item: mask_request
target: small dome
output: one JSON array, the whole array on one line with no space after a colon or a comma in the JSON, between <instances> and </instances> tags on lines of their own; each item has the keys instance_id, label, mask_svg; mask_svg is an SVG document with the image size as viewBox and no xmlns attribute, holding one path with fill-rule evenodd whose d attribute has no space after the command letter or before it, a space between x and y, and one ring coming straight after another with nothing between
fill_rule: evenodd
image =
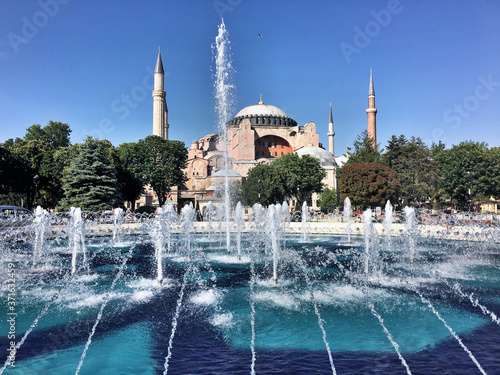
<instances>
[{"instance_id":1,"label":"small dome","mask_svg":"<svg viewBox=\"0 0 500 375\"><path fill-rule=\"evenodd\" d=\"M319 160L322 167L336 167L337 164L333 155L327 151L322 148L318 147L309 146L307 147L303 147L295 151L296 154L300 156L307 155L314 157Z\"/></svg>"},{"instance_id":2,"label":"small dome","mask_svg":"<svg viewBox=\"0 0 500 375\"><path fill-rule=\"evenodd\" d=\"M221 169L213 174L212 177L226 177L227 174L227 177L242 177L241 174L240 174L234 170L230 169L224 170L226 169Z\"/></svg>"}]
</instances>

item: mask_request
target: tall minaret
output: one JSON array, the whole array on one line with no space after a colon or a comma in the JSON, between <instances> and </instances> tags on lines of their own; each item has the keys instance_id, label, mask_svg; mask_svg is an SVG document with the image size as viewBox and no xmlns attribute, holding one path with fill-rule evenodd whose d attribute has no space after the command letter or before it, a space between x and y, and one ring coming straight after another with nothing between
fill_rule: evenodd
<instances>
[{"instance_id":1,"label":"tall minaret","mask_svg":"<svg viewBox=\"0 0 500 375\"><path fill-rule=\"evenodd\" d=\"M368 136L373 139L373 147L376 147L377 143L376 134L376 116L377 110L375 107L375 93L374 89L373 80L372 67L370 70L370 82L368 98L368 109L365 110L368 116Z\"/></svg>"},{"instance_id":2,"label":"tall minaret","mask_svg":"<svg viewBox=\"0 0 500 375\"><path fill-rule=\"evenodd\" d=\"M332 106L330 102L329 124L329 129L327 134L328 136L329 142L329 146L328 150L333 156L334 154L334 137L335 133L333 129L333 125Z\"/></svg>"},{"instance_id":3,"label":"tall minaret","mask_svg":"<svg viewBox=\"0 0 500 375\"><path fill-rule=\"evenodd\" d=\"M166 93L164 90L164 73L160 50L160 48L154 73L154 90L152 91L153 103L153 135L156 135L168 140L168 132L169 128L168 119L168 111L166 101Z\"/></svg>"}]
</instances>

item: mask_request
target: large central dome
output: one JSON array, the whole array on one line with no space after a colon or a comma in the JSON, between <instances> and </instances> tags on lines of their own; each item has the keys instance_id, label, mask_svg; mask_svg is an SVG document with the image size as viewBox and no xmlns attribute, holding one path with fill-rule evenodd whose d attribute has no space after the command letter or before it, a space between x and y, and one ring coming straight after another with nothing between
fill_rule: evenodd
<instances>
[{"instance_id":1,"label":"large central dome","mask_svg":"<svg viewBox=\"0 0 500 375\"><path fill-rule=\"evenodd\" d=\"M238 114L234 117L242 117L255 115L256 116L272 116L287 117L284 111L279 108L272 105L264 104L259 103L259 104L252 105L244 108L238 112Z\"/></svg>"},{"instance_id":2,"label":"large central dome","mask_svg":"<svg viewBox=\"0 0 500 375\"><path fill-rule=\"evenodd\" d=\"M228 122L228 125L239 125L243 119L249 118L252 125L290 126L295 126L297 125L296 121L288 117L284 111L277 107L269 104L264 104L261 96L260 102L257 104L248 106L239 111L235 117Z\"/></svg>"}]
</instances>

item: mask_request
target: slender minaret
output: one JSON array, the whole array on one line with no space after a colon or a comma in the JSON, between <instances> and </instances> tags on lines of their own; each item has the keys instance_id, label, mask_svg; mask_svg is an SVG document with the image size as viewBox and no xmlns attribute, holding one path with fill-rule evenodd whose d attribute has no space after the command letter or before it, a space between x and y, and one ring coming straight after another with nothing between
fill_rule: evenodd
<instances>
[{"instance_id":1,"label":"slender minaret","mask_svg":"<svg viewBox=\"0 0 500 375\"><path fill-rule=\"evenodd\" d=\"M333 129L333 123L332 106L330 101L329 125L329 129L327 135L328 135L329 143L329 147L328 151L333 155L334 155L334 137L335 133Z\"/></svg>"},{"instance_id":2,"label":"slender minaret","mask_svg":"<svg viewBox=\"0 0 500 375\"><path fill-rule=\"evenodd\" d=\"M164 90L164 73L160 50L159 50L157 61L154 74L154 89L152 93L153 101L153 135L156 135L168 140L168 131L169 127L168 122L168 111L166 101L166 93Z\"/></svg>"},{"instance_id":3,"label":"slender minaret","mask_svg":"<svg viewBox=\"0 0 500 375\"><path fill-rule=\"evenodd\" d=\"M367 130L368 132L368 136L373 139L373 147L376 147L377 143L376 132L376 116L377 110L375 107L375 93L374 89L373 80L372 67L370 70L370 82L368 98L368 108L366 111L368 118L368 126Z\"/></svg>"}]
</instances>

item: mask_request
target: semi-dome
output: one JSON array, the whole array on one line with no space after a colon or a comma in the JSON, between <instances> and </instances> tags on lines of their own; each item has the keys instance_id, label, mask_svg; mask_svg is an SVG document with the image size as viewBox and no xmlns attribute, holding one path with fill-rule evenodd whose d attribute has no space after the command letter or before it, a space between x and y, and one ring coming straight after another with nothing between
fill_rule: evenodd
<instances>
[{"instance_id":1,"label":"semi-dome","mask_svg":"<svg viewBox=\"0 0 500 375\"><path fill-rule=\"evenodd\" d=\"M251 125L286 126L290 127L293 126L297 126L296 121L288 117L284 111L277 107L269 104L264 104L261 96L260 103L248 106L239 111L235 117L227 123L230 125L238 125L245 119L250 119Z\"/></svg>"},{"instance_id":2,"label":"semi-dome","mask_svg":"<svg viewBox=\"0 0 500 375\"><path fill-rule=\"evenodd\" d=\"M322 167L336 167L337 164L333 155L329 152L322 148L318 147L310 146L306 146L308 147L303 147L295 151L296 154L300 156L307 155L314 157L319 160Z\"/></svg>"}]
</instances>

